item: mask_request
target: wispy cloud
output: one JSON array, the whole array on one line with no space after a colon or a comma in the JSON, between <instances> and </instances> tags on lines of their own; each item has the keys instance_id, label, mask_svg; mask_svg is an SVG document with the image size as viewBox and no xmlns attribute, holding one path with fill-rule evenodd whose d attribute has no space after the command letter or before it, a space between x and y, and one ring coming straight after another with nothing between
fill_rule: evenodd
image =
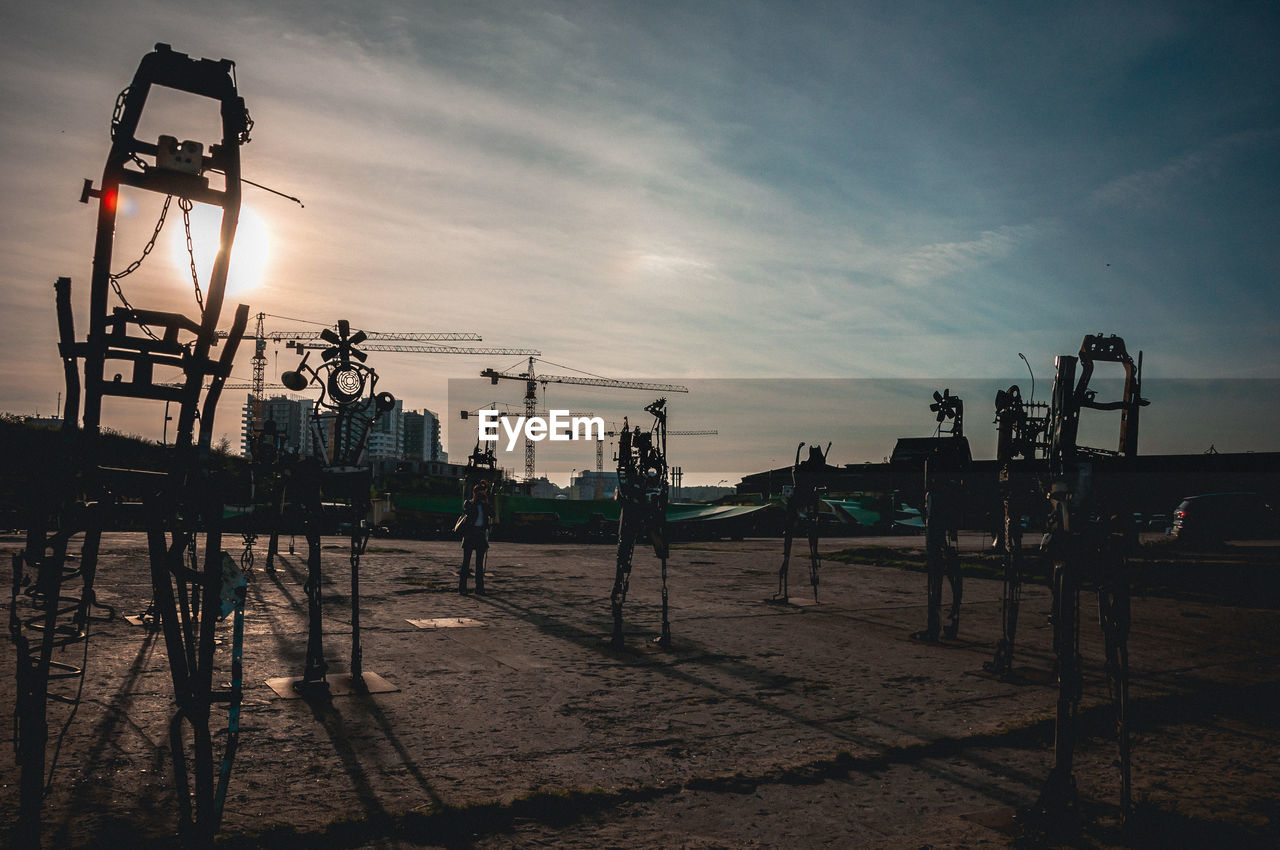
<instances>
[{"instance_id":1,"label":"wispy cloud","mask_svg":"<svg viewBox=\"0 0 1280 850\"><path fill-rule=\"evenodd\" d=\"M1214 177L1232 156L1267 145L1274 145L1280 138L1280 129L1266 129L1233 134L1215 139L1203 148L1185 153L1151 169L1142 169L1112 180L1094 190L1090 197L1092 203L1099 206L1115 206L1135 208L1154 207L1172 202L1171 192L1187 190L1195 181Z\"/></svg>"},{"instance_id":2,"label":"wispy cloud","mask_svg":"<svg viewBox=\"0 0 1280 850\"><path fill-rule=\"evenodd\" d=\"M972 240L934 243L914 249L902 259L893 275L896 280L906 286L921 286L933 283L952 275L979 267L993 260L1008 257L1021 245L1036 237L1036 226L1027 224L1001 227L983 232Z\"/></svg>"}]
</instances>

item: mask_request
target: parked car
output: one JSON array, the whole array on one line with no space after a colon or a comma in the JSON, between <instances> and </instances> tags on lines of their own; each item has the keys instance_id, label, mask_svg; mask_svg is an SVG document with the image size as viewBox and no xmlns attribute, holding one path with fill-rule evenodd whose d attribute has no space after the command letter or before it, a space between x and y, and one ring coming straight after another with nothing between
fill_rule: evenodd
<instances>
[{"instance_id":1,"label":"parked car","mask_svg":"<svg viewBox=\"0 0 1280 850\"><path fill-rule=\"evenodd\" d=\"M1171 535L1175 540L1191 544L1220 543L1229 539L1252 539L1270 537L1277 535L1276 515L1272 508L1260 494L1251 492L1231 492L1206 494L1188 497L1181 502L1174 511Z\"/></svg>"}]
</instances>

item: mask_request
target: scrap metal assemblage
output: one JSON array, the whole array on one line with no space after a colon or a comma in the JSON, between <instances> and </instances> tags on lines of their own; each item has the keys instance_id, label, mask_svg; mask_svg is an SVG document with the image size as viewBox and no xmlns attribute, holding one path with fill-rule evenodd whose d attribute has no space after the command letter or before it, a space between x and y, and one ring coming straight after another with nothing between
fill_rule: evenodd
<instances>
[{"instance_id":1,"label":"scrap metal assemblage","mask_svg":"<svg viewBox=\"0 0 1280 850\"><path fill-rule=\"evenodd\" d=\"M160 43L141 62L131 84L119 95L111 127L111 146L98 190L86 179L81 201L98 200L98 220L88 304L88 336L76 338L70 278L60 278L55 285L60 350L66 387L62 432L64 447L33 500L24 551L15 556L10 629L17 651L16 737L21 768L19 842L38 846L42 796L53 783L54 764L47 764L50 704L68 705L64 733L81 698L95 601L94 586L102 532L109 517L140 503L148 541L154 601L160 617L177 707L168 726L181 833L195 842L208 841L217 830L237 742L244 582L235 560L222 549L223 480L209 461L216 404L247 323L248 307L240 304L220 352L217 330L240 206L240 147L248 142L252 122L236 87L234 62L190 58ZM196 202L221 208L220 244L207 282L201 286L192 256L193 315L141 308L126 298L122 281L142 264L159 234L175 197L182 212L191 252L189 213ZM161 469L122 469L105 466L102 446L103 406L108 397L177 405L177 434ZM161 135L156 142L135 137L149 93L158 86L214 100L220 107L222 138L206 151L202 143ZM165 195L158 223L140 258L119 272L112 272L116 217L122 187ZM216 705L228 708L227 731L219 760L211 728ZM53 661L53 649L84 643L81 666ZM216 633L229 615L235 632L219 654ZM214 686L214 668L231 669L230 687ZM209 173L222 174L223 188L210 187ZM69 548L80 537L78 564ZM177 387L164 383L179 374Z\"/></svg>"},{"instance_id":2,"label":"scrap metal assemblage","mask_svg":"<svg viewBox=\"0 0 1280 850\"><path fill-rule=\"evenodd\" d=\"M397 404L365 362L364 334L343 321L320 334L328 345L312 367L307 353L282 382L295 393L315 385L310 457L285 456L278 436L264 423L252 436L255 499L266 506L267 527L247 529L241 563L223 549L223 518L228 482L210 458L215 409L248 322L248 306L238 305L228 332L218 332L240 204L240 150L253 124L236 87L234 62L190 58L161 44L142 60L130 86L121 93L111 127L111 147L99 189L87 180L81 200L98 199L98 220L85 338L75 334L70 278L55 283L55 301L66 390L60 452L34 494L24 549L14 557L9 629L17 651L16 738L20 769L18 843L39 846L43 797L53 783L57 743L50 730L54 710L65 734L81 699L96 601L94 592L102 533L123 510L138 510L147 535L152 600L166 647L175 705L168 727L180 833L190 844L210 844L219 828L238 742L246 574L258 530L272 535L268 564L288 509L300 517L308 548L308 642L301 677L272 681L280 695L328 694L335 683L324 654L321 568L322 500L340 504L349 538L352 637L349 676L340 685L359 692L395 689L362 667L358 570L369 539L371 472L365 457L371 425ZM1072 768L1082 681L1079 651L1080 589L1096 586L1118 737L1122 814L1130 812L1127 639L1130 625L1127 555L1136 541L1131 517L1113 485L1137 451L1141 369L1118 336L1086 335L1077 356L1059 356L1050 406L1024 402L1016 384L996 397L1002 513L998 543L1005 565L1001 636L988 669L1005 679L1011 674L1022 574L1022 517L1036 514L1039 489L1048 530L1044 551L1052 566L1054 650L1058 680L1053 768L1029 817L1051 823L1075 817L1076 795ZM654 418L649 430L623 423L617 458L619 517L615 582L610 594L613 647L624 646L623 614L636 543L648 540L661 564L661 632L655 643L669 648L666 514L668 501L667 408L663 397L643 409ZM956 637L962 591L955 540L969 451L962 432L963 404L948 392L934 394L939 434L924 467L929 620L923 638ZM204 286L192 266L193 314L135 307L121 284L150 253L175 197L189 231L189 212L196 201L222 209L221 245ZM102 443L104 401L110 397L177 405L176 437L159 469L121 469L107 465ZM219 102L223 136L212 146L163 135L153 142L134 138L149 93L157 85ZM813 444L804 463L796 450L776 600L787 601L787 575L794 533L803 532L809 541L811 585L817 602L819 513L829 454ZM111 270L121 188L165 195L160 217L141 258L117 273ZM1078 445L1081 411L1119 412L1121 437L1115 451ZM1090 383L1096 363L1117 363L1125 370L1121 399L1101 402ZM467 485L500 478L493 452L476 446L467 466ZM488 370L489 378L519 377L532 389L539 379L592 383L591 379L533 375L533 363L518 377ZM949 623L940 625L943 574L953 588ZM80 665L54 660L55 649L81 648ZM225 735L214 731L218 708L226 708ZM230 684L214 686L215 671L229 673ZM221 174L222 188L210 187L209 174Z\"/></svg>"}]
</instances>

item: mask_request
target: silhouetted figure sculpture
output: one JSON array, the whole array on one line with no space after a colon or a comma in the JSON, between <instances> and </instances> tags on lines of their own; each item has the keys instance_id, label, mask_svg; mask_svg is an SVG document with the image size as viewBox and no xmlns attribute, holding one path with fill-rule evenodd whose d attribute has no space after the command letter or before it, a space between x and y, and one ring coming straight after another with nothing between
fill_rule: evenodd
<instances>
[{"instance_id":1,"label":"silhouetted figure sculpture","mask_svg":"<svg viewBox=\"0 0 1280 850\"><path fill-rule=\"evenodd\" d=\"M1036 486L1037 470L1048 470L1041 451L1043 434L1047 426L1047 406L1023 401L1019 387L1013 384L1008 390L997 391L995 403L997 430L997 456L1001 509L996 532L996 546L1002 558L1004 570L1001 616L1002 630L992 661L984 663L984 669L1002 678L1011 677L1021 592L1022 562L1022 518L1037 511L1043 502L1043 489Z\"/></svg>"},{"instance_id":2,"label":"silhouetted figure sculpture","mask_svg":"<svg viewBox=\"0 0 1280 850\"><path fill-rule=\"evenodd\" d=\"M668 615L667 560L669 553L665 530L665 522L668 494L666 448L666 422L665 399L659 399L644 409L655 417L653 429L646 433L638 427L628 431L626 419L619 438L617 499L623 504L620 510L615 583L610 597L614 624L611 642L614 647L623 647L622 608L627 594L635 544L638 538L648 537L661 564L662 633L656 642L665 648L671 643Z\"/></svg>"},{"instance_id":3,"label":"silhouetted figure sculpture","mask_svg":"<svg viewBox=\"0 0 1280 850\"><path fill-rule=\"evenodd\" d=\"M265 507L265 532L269 535L265 569L274 573L279 544L280 525L286 494L285 466L290 460L284 446L286 435L279 432L278 425L274 420L266 419L262 424L261 431L255 435L250 444L251 461L250 468L251 493L250 497L252 505ZM246 550L250 566L252 563L252 544L258 530L255 524L256 516L250 518L250 526L245 532Z\"/></svg>"},{"instance_id":4,"label":"silhouetted figure sculpture","mask_svg":"<svg viewBox=\"0 0 1280 850\"><path fill-rule=\"evenodd\" d=\"M932 457L926 464L927 489L925 498L928 617L926 630L916 635L923 640L936 641L941 631L948 639L957 637L963 586L957 538L960 513L960 483L949 475L932 469L939 465ZM942 587L944 574L951 588L951 603L945 628L941 627Z\"/></svg>"},{"instance_id":5,"label":"silhouetted figure sculpture","mask_svg":"<svg viewBox=\"0 0 1280 850\"><path fill-rule=\"evenodd\" d=\"M352 640L350 667L351 684L358 690L366 690L360 641L359 566L371 533L368 520L372 472L365 455L372 423L395 407L396 400L389 392L376 393L377 373L363 363L368 355L357 347L368 338L362 330L352 331L348 320L339 320L336 331L326 327L320 337L329 346L322 349L320 366L308 367L308 350L296 370L281 375L282 384L297 393L314 384L322 393L314 402L310 422L312 454L292 467L290 484L302 509L308 549L308 577L304 587L308 601L308 644L303 676L294 686L296 690L328 690L328 666L323 652L321 535L324 529L323 499L344 505L343 515L349 528L350 595Z\"/></svg>"},{"instance_id":6,"label":"silhouetted figure sculpture","mask_svg":"<svg viewBox=\"0 0 1280 850\"><path fill-rule=\"evenodd\" d=\"M485 595L485 563L489 542L489 529L493 520L493 503L487 481L481 481L473 487L471 497L463 502L463 516L461 522L463 560L459 570L459 593L465 595L468 591L467 587L473 553L475 562L475 592L479 595Z\"/></svg>"},{"instance_id":7,"label":"silhouetted figure sculpture","mask_svg":"<svg viewBox=\"0 0 1280 850\"><path fill-rule=\"evenodd\" d=\"M820 493L826 489L826 461L831 445L830 441L825 452L817 444L810 446L806 461L800 462L800 454L806 443L800 442L797 447L792 473L793 486L791 494L785 501L784 536L784 553L778 576L778 590L772 601L788 602L788 573L793 539L797 531L803 531L807 537L809 545L811 583L815 602L818 598L820 559L818 553L819 527L821 502Z\"/></svg>"},{"instance_id":8,"label":"silhouetted figure sculpture","mask_svg":"<svg viewBox=\"0 0 1280 850\"><path fill-rule=\"evenodd\" d=\"M957 637L963 586L957 541L959 524L961 520L962 472L969 456L967 441L963 434L963 400L946 389L942 393L934 392L930 410L936 414L937 431L924 466L924 511L926 535L927 599L927 625L925 630L911 635L916 639L938 641L940 633L951 639ZM945 630L941 625L942 583L944 575L951 586L951 605ZM949 420L950 427L943 429Z\"/></svg>"},{"instance_id":9,"label":"silhouetted figure sculpture","mask_svg":"<svg viewBox=\"0 0 1280 850\"><path fill-rule=\"evenodd\" d=\"M1130 592L1127 557L1138 543L1128 495L1122 483L1137 453L1140 409L1149 402L1141 397L1141 352L1135 363L1119 336L1086 335L1077 356L1058 356L1049 422L1049 517L1045 548L1052 565L1054 650L1059 683L1054 744L1054 764L1032 812L1052 831L1075 829L1078 813L1073 764L1083 680L1079 641L1081 587L1097 587L1099 619L1103 634L1108 688L1115 704L1122 822L1131 811L1127 640L1130 627ZM1119 442L1116 450L1087 447L1077 441L1082 410L1119 412ZM1120 399L1100 402L1090 383L1096 362L1119 363L1126 374Z\"/></svg>"}]
</instances>

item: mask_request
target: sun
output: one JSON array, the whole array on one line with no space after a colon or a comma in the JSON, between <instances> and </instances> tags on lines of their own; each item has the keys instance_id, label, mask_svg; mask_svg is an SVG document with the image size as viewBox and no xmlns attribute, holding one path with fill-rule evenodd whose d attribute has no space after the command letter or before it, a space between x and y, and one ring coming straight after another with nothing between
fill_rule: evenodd
<instances>
[{"instance_id":1,"label":"sun","mask_svg":"<svg viewBox=\"0 0 1280 850\"><path fill-rule=\"evenodd\" d=\"M230 298L258 289L264 282L270 255L270 240L265 221L252 207L242 204L232 249L225 297ZM196 267L202 289L207 289L214 259L219 247L222 212L219 207L196 203L190 212L191 238ZM168 225L171 254L174 264L185 279L190 275L190 264L180 210L175 203L170 212Z\"/></svg>"}]
</instances>

